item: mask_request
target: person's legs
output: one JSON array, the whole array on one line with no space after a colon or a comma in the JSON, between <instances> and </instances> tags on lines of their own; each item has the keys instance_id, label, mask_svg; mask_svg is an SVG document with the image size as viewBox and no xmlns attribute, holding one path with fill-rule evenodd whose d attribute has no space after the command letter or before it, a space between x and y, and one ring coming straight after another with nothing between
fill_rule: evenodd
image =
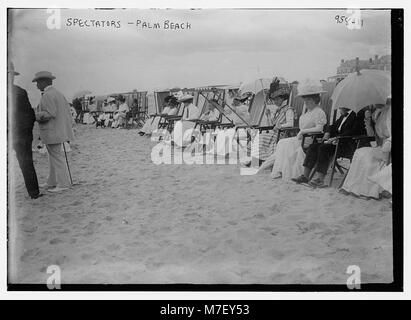
<instances>
[{"instance_id":1,"label":"person's legs","mask_svg":"<svg viewBox=\"0 0 411 320\"><path fill-rule=\"evenodd\" d=\"M49 162L49 173L47 181L47 185L51 187L55 187L57 184L55 166L55 162L54 162L52 153L50 145L47 144L45 145L47 150Z\"/></svg>"},{"instance_id":2,"label":"person's legs","mask_svg":"<svg viewBox=\"0 0 411 320\"><path fill-rule=\"evenodd\" d=\"M32 134L28 133L27 136L20 139L14 144L14 148L16 152L16 156L23 175L27 191L30 197L38 197L39 193L38 179L36 173L33 162L32 151Z\"/></svg>"},{"instance_id":3,"label":"person's legs","mask_svg":"<svg viewBox=\"0 0 411 320\"><path fill-rule=\"evenodd\" d=\"M62 149L62 144L51 144L47 146L49 153L50 161L53 165L55 175L56 187L67 188L71 186L71 183L68 169L64 153Z\"/></svg>"},{"instance_id":4,"label":"person's legs","mask_svg":"<svg viewBox=\"0 0 411 320\"><path fill-rule=\"evenodd\" d=\"M316 164L317 162L319 151L321 144L317 143L312 143L308 148L306 152L306 156L303 164L304 168L304 176L309 179L309 176L312 170Z\"/></svg>"},{"instance_id":5,"label":"person's legs","mask_svg":"<svg viewBox=\"0 0 411 320\"><path fill-rule=\"evenodd\" d=\"M336 146L332 144L322 144L319 149L318 157L317 170L316 168L317 175L317 179L323 181L325 176L326 176L330 163L331 160L335 151Z\"/></svg>"},{"instance_id":6,"label":"person's legs","mask_svg":"<svg viewBox=\"0 0 411 320\"><path fill-rule=\"evenodd\" d=\"M303 175L296 178L291 179L298 183L305 183L309 181L309 177L311 173L312 169L313 169L317 162L318 155L320 144L316 143L314 143L309 146L306 152L306 155L303 164L304 170Z\"/></svg>"}]
</instances>

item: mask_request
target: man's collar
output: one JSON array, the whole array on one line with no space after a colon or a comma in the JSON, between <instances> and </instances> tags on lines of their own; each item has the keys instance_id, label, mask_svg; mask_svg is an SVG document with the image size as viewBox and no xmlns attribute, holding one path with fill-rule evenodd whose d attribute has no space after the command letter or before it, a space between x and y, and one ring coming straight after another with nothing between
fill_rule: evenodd
<instances>
[{"instance_id":1,"label":"man's collar","mask_svg":"<svg viewBox=\"0 0 411 320\"><path fill-rule=\"evenodd\" d=\"M49 85L45 87L43 91L44 92L50 89L51 87L52 89L52 85Z\"/></svg>"}]
</instances>

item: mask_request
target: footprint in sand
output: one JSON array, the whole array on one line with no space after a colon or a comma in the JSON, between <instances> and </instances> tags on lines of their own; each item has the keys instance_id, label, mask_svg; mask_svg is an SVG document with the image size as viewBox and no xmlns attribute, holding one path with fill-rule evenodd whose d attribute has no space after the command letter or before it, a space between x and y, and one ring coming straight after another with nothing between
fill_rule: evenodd
<instances>
[{"instance_id":1,"label":"footprint in sand","mask_svg":"<svg viewBox=\"0 0 411 320\"><path fill-rule=\"evenodd\" d=\"M62 243L64 241L59 238L55 238L49 241L49 243L53 245L56 244Z\"/></svg>"},{"instance_id":2,"label":"footprint in sand","mask_svg":"<svg viewBox=\"0 0 411 320\"><path fill-rule=\"evenodd\" d=\"M39 254L40 250L37 248L33 248L31 249L25 250L23 254L21 255L20 260L23 262L27 261L30 258Z\"/></svg>"}]
</instances>

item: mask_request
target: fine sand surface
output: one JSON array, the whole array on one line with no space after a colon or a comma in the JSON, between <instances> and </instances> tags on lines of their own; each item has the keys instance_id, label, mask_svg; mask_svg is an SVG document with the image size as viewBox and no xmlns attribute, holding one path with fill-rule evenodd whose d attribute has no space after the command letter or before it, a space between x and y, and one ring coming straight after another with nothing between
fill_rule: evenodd
<instances>
[{"instance_id":1,"label":"fine sand surface","mask_svg":"<svg viewBox=\"0 0 411 320\"><path fill-rule=\"evenodd\" d=\"M37 200L28 199L20 173L12 155L10 159L9 246L9 281L13 283L46 283L48 265L58 265L61 269L62 283L187 283L249 284L320 283L345 284L347 279L347 266L354 265L360 266L362 283L392 282L392 211L388 201L365 200L339 194L335 188L314 190L291 183L271 179L269 173L251 176L240 176L240 165L154 165L149 154L154 144L149 138L139 136L135 130L96 129L92 126L77 126L77 139L69 155L73 178L78 184L62 194L49 194ZM40 183L46 181L48 169L47 155L35 153L34 158Z\"/></svg>"}]
</instances>

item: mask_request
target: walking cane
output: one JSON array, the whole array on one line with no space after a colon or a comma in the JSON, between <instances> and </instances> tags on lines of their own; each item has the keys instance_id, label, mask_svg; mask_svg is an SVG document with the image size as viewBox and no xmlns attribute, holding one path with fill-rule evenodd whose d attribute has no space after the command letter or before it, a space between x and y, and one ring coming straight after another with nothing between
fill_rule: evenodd
<instances>
[{"instance_id":1,"label":"walking cane","mask_svg":"<svg viewBox=\"0 0 411 320\"><path fill-rule=\"evenodd\" d=\"M72 186L73 184L73 182L69 166L69 164L66 151L65 145L64 143L66 142L63 142L63 148L64 152L67 165L68 170L71 183Z\"/></svg>"}]
</instances>

